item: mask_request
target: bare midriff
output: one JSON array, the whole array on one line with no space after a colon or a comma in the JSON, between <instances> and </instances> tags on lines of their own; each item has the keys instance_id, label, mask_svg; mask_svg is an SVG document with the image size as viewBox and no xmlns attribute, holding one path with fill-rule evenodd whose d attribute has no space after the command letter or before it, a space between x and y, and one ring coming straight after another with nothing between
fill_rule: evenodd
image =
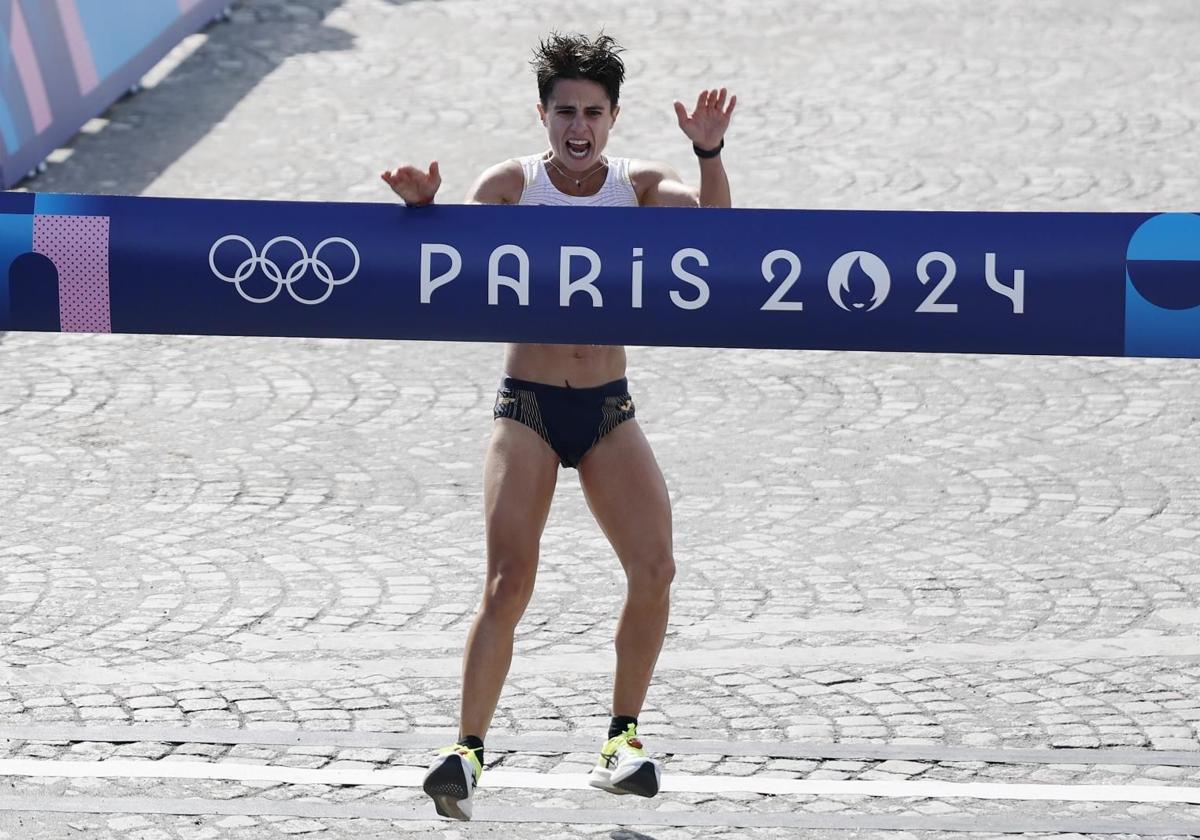
<instances>
[{"instance_id":1,"label":"bare midriff","mask_svg":"<svg viewBox=\"0 0 1200 840\"><path fill-rule=\"evenodd\" d=\"M582 388L599 386L624 377L626 372L626 355L624 346L594 345L521 344L507 344L506 348L505 369L507 375L514 378L559 386Z\"/></svg>"}]
</instances>

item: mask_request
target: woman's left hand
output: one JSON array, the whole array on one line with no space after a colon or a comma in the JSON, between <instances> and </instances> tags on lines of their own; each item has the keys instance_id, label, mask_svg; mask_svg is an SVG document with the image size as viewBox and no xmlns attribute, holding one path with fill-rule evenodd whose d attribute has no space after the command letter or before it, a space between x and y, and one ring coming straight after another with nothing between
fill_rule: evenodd
<instances>
[{"instance_id":1,"label":"woman's left hand","mask_svg":"<svg viewBox=\"0 0 1200 840\"><path fill-rule=\"evenodd\" d=\"M693 144L703 150L712 150L720 146L731 119L737 100L736 96L727 97L727 89L721 88L701 91L694 110L689 116L683 103L677 100L673 103L680 127Z\"/></svg>"}]
</instances>

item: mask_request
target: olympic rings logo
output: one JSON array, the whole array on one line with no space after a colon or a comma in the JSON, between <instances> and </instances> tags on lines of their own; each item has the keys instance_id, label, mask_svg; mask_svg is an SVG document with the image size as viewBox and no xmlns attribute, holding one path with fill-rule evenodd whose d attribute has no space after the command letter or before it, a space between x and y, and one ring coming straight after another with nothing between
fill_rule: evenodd
<instances>
[{"instance_id":1,"label":"olympic rings logo","mask_svg":"<svg viewBox=\"0 0 1200 840\"><path fill-rule=\"evenodd\" d=\"M310 256L306 248L299 240L289 236L279 236L268 241L259 255L250 240L238 235L226 235L217 240L210 250L209 263L214 275L223 281L234 284L240 296L251 303L261 304L270 303L285 289L294 300L302 304L315 305L327 301L335 287L349 282L357 275L361 262L358 250L350 241L340 237L328 238L318 244ZM333 269L320 258L321 250L332 245L344 245L353 257L353 267L347 276L335 279ZM216 266L216 255L221 246L232 241L247 247L248 255L230 277ZM284 243L296 246L301 256L284 274L277 263L267 256L272 248ZM304 298L292 285L305 276L309 268L326 286L324 293L315 299ZM276 284L275 289L265 297L256 297L246 292L242 284L252 276L259 267L270 281Z\"/></svg>"}]
</instances>

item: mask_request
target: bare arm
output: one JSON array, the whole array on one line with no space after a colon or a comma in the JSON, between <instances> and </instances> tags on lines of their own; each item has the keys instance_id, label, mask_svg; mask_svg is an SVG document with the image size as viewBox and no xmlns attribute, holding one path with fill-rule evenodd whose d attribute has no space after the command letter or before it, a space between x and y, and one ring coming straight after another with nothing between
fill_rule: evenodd
<instances>
[{"instance_id":1,"label":"bare arm","mask_svg":"<svg viewBox=\"0 0 1200 840\"><path fill-rule=\"evenodd\" d=\"M481 174L466 196L464 204L513 204L519 201L525 183L519 161L509 160L491 167ZM403 165L392 171L384 171L380 176L409 207L431 205L442 183L438 163L434 161L427 172L409 165Z\"/></svg>"},{"instance_id":2,"label":"bare arm","mask_svg":"<svg viewBox=\"0 0 1200 840\"><path fill-rule=\"evenodd\" d=\"M736 104L736 95L727 99L726 88L703 91L698 98L695 110L689 115L684 105L676 100L674 105L681 129L698 151L708 153L717 152L711 156L698 155L700 174L700 185L698 189L688 187L671 167L658 163L640 163L634 176L641 204L651 206L731 207L732 200L729 181L720 154L726 131Z\"/></svg>"},{"instance_id":3,"label":"bare arm","mask_svg":"<svg viewBox=\"0 0 1200 840\"><path fill-rule=\"evenodd\" d=\"M730 187L728 177L720 157L699 160L700 175L699 204L703 207L717 207L728 208L732 206Z\"/></svg>"},{"instance_id":4,"label":"bare arm","mask_svg":"<svg viewBox=\"0 0 1200 840\"><path fill-rule=\"evenodd\" d=\"M469 190L464 200L465 204L515 204L519 202L524 188L524 177L521 165L518 161L511 159L491 167L483 172Z\"/></svg>"},{"instance_id":5,"label":"bare arm","mask_svg":"<svg viewBox=\"0 0 1200 840\"><path fill-rule=\"evenodd\" d=\"M641 206L692 207L702 206L700 202L700 191L684 183L677 172L665 163L638 160L631 162L631 177Z\"/></svg>"}]
</instances>

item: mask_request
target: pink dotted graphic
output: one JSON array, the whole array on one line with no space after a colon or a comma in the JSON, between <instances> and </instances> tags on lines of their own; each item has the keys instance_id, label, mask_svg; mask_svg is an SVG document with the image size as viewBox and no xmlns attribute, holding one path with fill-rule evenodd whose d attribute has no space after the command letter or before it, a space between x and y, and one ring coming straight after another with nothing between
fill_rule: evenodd
<instances>
[{"instance_id":1,"label":"pink dotted graphic","mask_svg":"<svg viewBox=\"0 0 1200 840\"><path fill-rule=\"evenodd\" d=\"M34 251L47 257L55 264L59 279L60 329L64 332L85 332L108 333L112 332L109 285L109 217L95 216L53 216L37 215L34 220Z\"/></svg>"}]
</instances>

